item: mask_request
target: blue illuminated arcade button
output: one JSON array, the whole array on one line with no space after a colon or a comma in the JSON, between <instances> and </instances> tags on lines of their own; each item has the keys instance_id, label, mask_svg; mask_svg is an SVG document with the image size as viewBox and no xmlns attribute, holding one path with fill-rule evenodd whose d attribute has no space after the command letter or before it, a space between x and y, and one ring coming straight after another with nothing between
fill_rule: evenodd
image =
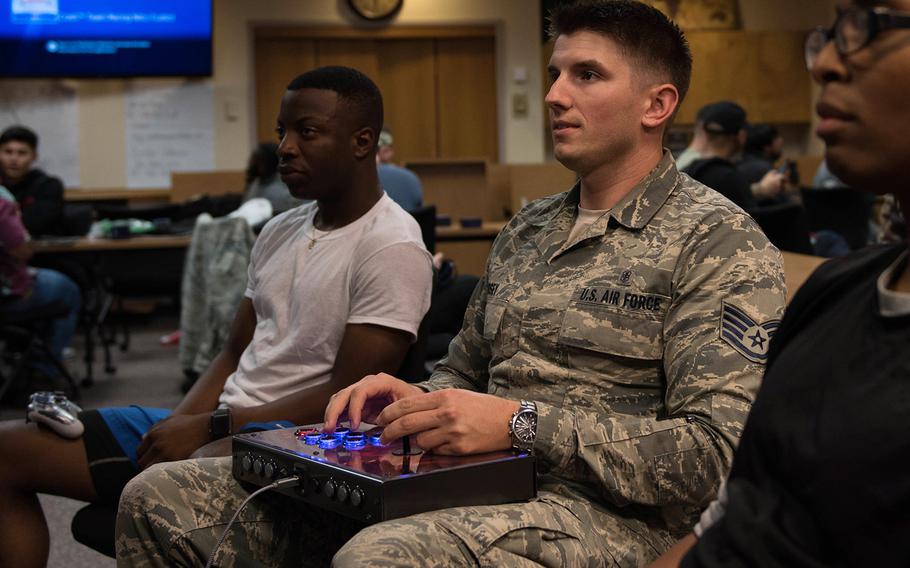
<instances>
[{"instance_id":1,"label":"blue illuminated arcade button","mask_svg":"<svg viewBox=\"0 0 910 568\"><path fill-rule=\"evenodd\" d=\"M318 446L323 449L332 449L337 447L342 444L342 438L338 438L333 434L322 434L319 439Z\"/></svg>"},{"instance_id":2,"label":"blue illuminated arcade button","mask_svg":"<svg viewBox=\"0 0 910 568\"><path fill-rule=\"evenodd\" d=\"M364 434L359 432L353 432L348 435L345 439L344 444L345 449L352 450L357 450L361 449L365 446L366 442Z\"/></svg>"}]
</instances>

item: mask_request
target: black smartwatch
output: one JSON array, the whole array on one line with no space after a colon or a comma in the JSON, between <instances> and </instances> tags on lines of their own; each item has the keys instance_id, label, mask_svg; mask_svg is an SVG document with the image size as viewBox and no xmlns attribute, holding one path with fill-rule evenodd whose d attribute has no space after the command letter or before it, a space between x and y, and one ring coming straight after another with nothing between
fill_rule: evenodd
<instances>
[{"instance_id":1,"label":"black smartwatch","mask_svg":"<svg viewBox=\"0 0 910 568\"><path fill-rule=\"evenodd\" d=\"M213 440L220 439L230 435L232 431L232 420L230 408L217 408L212 414L210 420L210 433Z\"/></svg>"}]
</instances>

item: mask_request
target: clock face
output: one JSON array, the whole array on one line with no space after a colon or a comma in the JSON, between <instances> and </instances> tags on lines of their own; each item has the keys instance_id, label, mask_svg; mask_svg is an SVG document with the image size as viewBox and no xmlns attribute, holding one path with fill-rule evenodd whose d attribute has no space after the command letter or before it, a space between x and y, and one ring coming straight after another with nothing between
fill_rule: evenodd
<instances>
[{"instance_id":1,"label":"clock face","mask_svg":"<svg viewBox=\"0 0 910 568\"><path fill-rule=\"evenodd\" d=\"M373 20L382 19L390 16L399 10L404 0L348 0L349 4L356 14L366 19Z\"/></svg>"}]
</instances>

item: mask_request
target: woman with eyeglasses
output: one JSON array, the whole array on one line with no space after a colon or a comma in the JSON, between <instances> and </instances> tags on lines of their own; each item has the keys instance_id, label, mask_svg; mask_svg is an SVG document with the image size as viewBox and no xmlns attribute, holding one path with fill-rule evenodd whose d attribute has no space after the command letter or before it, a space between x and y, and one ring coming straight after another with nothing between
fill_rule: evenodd
<instances>
[{"instance_id":1,"label":"woman with eyeglasses","mask_svg":"<svg viewBox=\"0 0 910 568\"><path fill-rule=\"evenodd\" d=\"M727 481L694 530L651 567L733 567L910 566L910 273L907 243L869 248L822 265L795 296L771 345L763 385L754 404ZM910 0L893 0L882 2L841 2L833 27L811 31L806 42L806 60L813 78L820 86L817 133L826 143L826 160L832 171L851 186L875 193L895 193L902 204L910 200Z\"/></svg>"}]
</instances>

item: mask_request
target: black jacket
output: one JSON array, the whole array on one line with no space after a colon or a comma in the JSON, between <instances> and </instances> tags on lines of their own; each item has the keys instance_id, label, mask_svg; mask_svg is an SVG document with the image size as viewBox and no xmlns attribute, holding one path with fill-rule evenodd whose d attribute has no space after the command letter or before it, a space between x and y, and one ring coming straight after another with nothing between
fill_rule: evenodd
<instances>
[{"instance_id":1,"label":"black jacket","mask_svg":"<svg viewBox=\"0 0 910 568\"><path fill-rule=\"evenodd\" d=\"M15 197L21 208L23 224L32 236L38 236L44 234L59 234L63 225L63 209L64 199L62 182L58 178L49 176L39 169L32 169L18 184L6 186Z\"/></svg>"},{"instance_id":2,"label":"black jacket","mask_svg":"<svg viewBox=\"0 0 910 568\"><path fill-rule=\"evenodd\" d=\"M696 160L687 167L683 171L694 179L717 191L745 210L755 209L756 202L751 190L750 183L731 161L717 157Z\"/></svg>"}]
</instances>

